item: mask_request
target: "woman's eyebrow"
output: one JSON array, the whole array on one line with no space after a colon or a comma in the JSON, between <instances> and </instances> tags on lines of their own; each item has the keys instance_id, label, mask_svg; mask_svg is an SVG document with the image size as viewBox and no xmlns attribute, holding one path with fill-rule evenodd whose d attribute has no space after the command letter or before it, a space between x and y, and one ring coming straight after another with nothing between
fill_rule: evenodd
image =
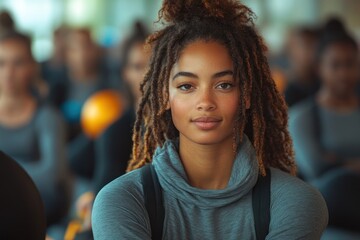
<instances>
[{"instance_id":1,"label":"woman's eyebrow","mask_svg":"<svg viewBox=\"0 0 360 240\"><path fill-rule=\"evenodd\" d=\"M212 78L219 78L224 76L229 75L233 76L234 74L232 70L224 70L226 71L219 72L214 74Z\"/></svg>"},{"instance_id":2,"label":"woman's eyebrow","mask_svg":"<svg viewBox=\"0 0 360 240\"><path fill-rule=\"evenodd\" d=\"M196 74L189 72L179 72L174 75L173 80L177 79L176 78L181 76L186 77L195 78L199 78ZM232 75L234 74L232 70L226 70L224 71L223 71L216 73L212 76L213 79L222 77L228 75L234 76Z\"/></svg>"},{"instance_id":3,"label":"woman's eyebrow","mask_svg":"<svg viewBox=\"0 0 360 240\"><path fill-rule=\"evenodd\" d=\"M175 79L176 78L181 76L193 78L197 78L199 77L195 74L190 72L179 72L175 74L173 78L174 81Z\"/></svg>"}]
</instances>

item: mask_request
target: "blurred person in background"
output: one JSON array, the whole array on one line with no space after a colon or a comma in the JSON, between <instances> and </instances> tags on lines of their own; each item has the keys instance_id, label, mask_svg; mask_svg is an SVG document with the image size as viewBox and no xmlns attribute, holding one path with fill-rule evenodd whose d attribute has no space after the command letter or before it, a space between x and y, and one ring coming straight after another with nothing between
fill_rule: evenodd
<instances>
[{"instance_id":1,"label":"blurred person in background","mask_svg":"<svg viewBox=\"0 0 360 240\"><path fill-rule=\"evenodd\" d=\"M56 106L60 105L62 100L61 98L64 91L65 83L67 76L65 60L66 52L66 42L67 34L69 30L66 26L61 26L55 30L53 34L53 51L52 55L49 59L45 61L40 64L41 68L41 76L48 85L48 101Z\"/></svg>"},{"instance_id":2,"label":"blurred person in background","mask_svg":"<svg viewBox=\"0 0 360 240\"><path fill-rule=\"evenodd\" d=\"M289 125L295 149L296 159L300 172L304 179L318 188L323 195L327 203L329 211L329 222L330 226L357 231L360 238L360 209L358 205L360 200L360 98L356 91L358 83L357 65L358 49L356 42L346 31L339 20L330 20L326 25L320 39L318 49L319 73L321 81L320 89L315 96L304 101L293 107L290 111L290 118ZM336 239L347 239L343 236Z\"/></svg>"},{"instance_id":3,"label":"blurred person in background","mask_svg":"<svg viewBox=\"0 0 360 240\"><path fill-rule=\"evenodd\" d=\"M70 194L70 185L68 173L67 162L65 157L66 151L65 147L64 124L60 114L50 106L44 104L37 98L32 89L33 82L36 78L37 69L37 65L31 53L31 40L26 36L16 32L7 32L0 35L0 149L13 158L25 169L35 183L40 193L45 205L48 226L60 220L67 212L69 204Z\"/></svg>"},{"instance_id":4,"label":"blurred person in background","mask_svg":"<svg viewBox=\"0 0 360 240\"><path fill-rule=\"evenodd\" d=\"M319 82L316 71L316 49L318 38L318 32L316 29L307 27L299 27L292 30L289 36L287 47L287 51L290 67L289 71L287 74L287 85L284 93L287 104L290 107L304 99L315 94L319 87Z\"/></svg>"},{"instance_id":5,"label":"blurred person in background","mask_svg":"<svg viewBox=\"0 0 360 240\"><path fill-rule=\"evenodd\" d=\"M81 125L81 111L84 104L89 97L98 91L107 88L107 72L102 70L101 53L99 46L94 41L88 28L78 28L70 30L67 36L66 53L65 57L66 61L67 77L62 83L62 87L60 87L55 91L63 91L58 95L60 99L56 101L60 102L59 106L67 123L67 142L68 156L71 169L76 176L80 176L89 179L93 176L94 162L94 148L93 141L84 135Z\"/></svg>"},{"instance_id":6,"label":"blurred person in background","mask_svg":"<svg viewBox=\"0 0 360 240\"><path fill-rule=\"evenodd\" d=\"M80 192L76 193L78 197L74 203L74 211L69 218L80 220L81 224L81 228L74 228L73 226L79 223L75 221L71 221L66 230L67 236L77 235L77 239L88 239L92 237L91 226L91 211L94 198L101 188L114 179L125 173L132 149L132 132L137 106L141 97L140 86L149 63L150 52L145 49L145 42L149 33L142 22L136 22L131 33L125 39L122 43L122 49L121 54L122 66L121 70L118 74L118 80L119 82L119 73L122 81L122 87L121 94L125 96L123 114L97 137L92 140L94 156L93 178L80 181L83 185L81 191L87 190L79 196ZM51 235L57 239L62 239L59 236ZM71 229L77 229L75 234Z\"/></svg>"},{"instance_id":7,"label":"blurred person in background","mask_svg":"<svg viewBox=\"0 0 360 240\"><path fill-rule=\"evenodd\" d=\"M66 53L65 57L66 61L66 66L68 70L67 79L62 83L66 84L65 91L63 94L60 107L69 126L69 140L76 138L81 132L79 125L81 108L85 101L95 92L107 87L106 71L102 71L101 54L100 47L94 42L89 29L85 28L79 29L72 29L68 34L66 48Z\"/></svg>"}]
</instances>

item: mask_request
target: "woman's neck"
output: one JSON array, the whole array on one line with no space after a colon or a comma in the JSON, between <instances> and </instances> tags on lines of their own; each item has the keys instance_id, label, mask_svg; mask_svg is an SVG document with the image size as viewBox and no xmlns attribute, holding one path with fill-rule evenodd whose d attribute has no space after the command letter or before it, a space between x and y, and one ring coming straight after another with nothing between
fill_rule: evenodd
<instances>
[{"instance_id":1,"label":"woman's neck","mask_svg":"<svg viewBox=\"0 0 360 240\"><path fill-rule=\"evenodd\" d=\"M329 90L325 88L321 88L317 95L317 102L323 107L342 112L351 111L355 109L359 108L359 99L356 93L355 92L353 93L345 94L340 97L333 93Z\"/></svg>"},{"instance_id":2,"label":"woman's neck","mask_svg":"<svg viewBox=\"0 0 360 240\"><path fill-rule=\"evenodd\" d=\"M71 71L70 75L73 80L80 82L87 82L96 80L98 76L98 72L97 69L90 69L88 70L77 70Z\"/></svg>"},{"instance_id":3,"label":"woman's neck","mask_svg":"<svg viewBox=\"0 0 360 240\"><path fill-rule=\"evenodd\" d=\"M14 112L18 112L22 110L27 104L26 103L32 98L30 95L26 94L17 94L19 95L11 94L0 94L0 108L1 112L10 114Z\"/></svg>"},{"instance_id":4,"label":"woman's neck","mask_svg":"<svg viewBox=\"0 0 360 240\"><path fill-rule=\"evenodd\" d=\"M226 142L215 145L202 145L191 142L184 137L180 138L179 155L188 177L190 185L202 189L223 189L227 187L230 178L235 155L233 148L232 139L227 140Z\"/></svg>"},{"instance_id":5,"label":"woman's neck","mask_svg":"<svg viewBox=\"0 0 360 240\"><path fill-rule=\"evenodd\" d=\"M33 96L29 94L20 94L16 96L10 95L0 94L0 120L1 124L10 127L16 127L21 126L25 124L30 121L36 108L36 102Z\"/></svg>"}]
</instances>

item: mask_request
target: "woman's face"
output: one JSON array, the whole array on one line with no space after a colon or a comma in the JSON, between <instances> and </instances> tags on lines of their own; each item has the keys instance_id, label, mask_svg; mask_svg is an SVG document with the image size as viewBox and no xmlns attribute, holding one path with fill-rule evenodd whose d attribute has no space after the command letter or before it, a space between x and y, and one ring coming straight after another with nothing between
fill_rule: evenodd
<instances>
[{"instance_id":1,"label":"woman's face","mask_svg":"<svg viewBox=\"0 0 360 240\"><path fill-rule=\"evenodd\" d=\"M181 53L179 59L172 69L169 82L169 106L171 111L173 123L179 132L180 140L190 141L194 143L207 145L228 142L232 144L234 124L237 114L240 93L238 85L233 73L233 64L226 47L216 42L195 41L186 46Z\"/></svg>"},{"instance_id":2,"label":"woman's face","mask_svg":"<svg viewBox=\"0 0 360 240\"><path fill-rule=\"evenodd\" d=\"M32 78L33 78L35 71L35 63L31 57L30 53L26 46L23 42L19 40L10 39L0 42L0 90L2 94L16 94L20 92L28 91L28 87Z\"/></svg>"},{"instance_id":3,"label":"woman's face","mask_svg":"<svg viewBox=\"0 0 360 240\"><path fill-rule=\"evenodd\" d=\"M143 81L144 75L148 66L150 56L148 52L146 52L144 48L144 44L140 42L134 45L133 45L129 51L127 62L127 66L125 67L124 74L124 80L128 83L131 88L132 92L136 99L138 99L141 97L140 86L141 82Z\"/></svg>"},{"instance_id":4,"label":"woman's face","mask_svg":"<svg viewBox=\"0 0 360 240\"><path fill-rule=\"evenodd\" d=\"M357 52L351 45L339 43L328 46L324 52L321 59L319 72L322 80L323 85L331 91L331 93L338 97L345 97L354 92L357 84L358 69L357 62Z\"/></svg>"},{"instance_id":5,"label":"woman's face","mask_svg":"<svg viewBox=\"0 0 360 240\"><path fill-rule=\"evenodd\" d=\"M71 71L77 71L84 72L93 71L94 67L96 70L100 55L98 47L93 41L89 35L80 31L76 31L70 34L66 48L66 61L68 66Z\"/></svg>"}]
</instances>

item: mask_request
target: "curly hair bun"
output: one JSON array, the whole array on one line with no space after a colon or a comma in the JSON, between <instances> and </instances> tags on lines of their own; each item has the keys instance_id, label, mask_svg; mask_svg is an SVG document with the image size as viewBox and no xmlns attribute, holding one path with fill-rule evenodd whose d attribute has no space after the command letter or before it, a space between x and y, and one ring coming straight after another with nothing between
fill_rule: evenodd
<instances>
[{"instance_id":1,"label":"curly hair bun","mask_svg":"<svg viewBox=\"0 0 360 240\"><path fill-rule=\"evenodd\" d=\"M230 24L235 21L235 22L245 24L249 24L253 25L254 14L249 8L242 4L238 1L234 0L164 0L161 10L159 12L159 20L163 19L169 23L190 22L195 19L212 19L221 22Z\"/></svg>"}]
</instances>

